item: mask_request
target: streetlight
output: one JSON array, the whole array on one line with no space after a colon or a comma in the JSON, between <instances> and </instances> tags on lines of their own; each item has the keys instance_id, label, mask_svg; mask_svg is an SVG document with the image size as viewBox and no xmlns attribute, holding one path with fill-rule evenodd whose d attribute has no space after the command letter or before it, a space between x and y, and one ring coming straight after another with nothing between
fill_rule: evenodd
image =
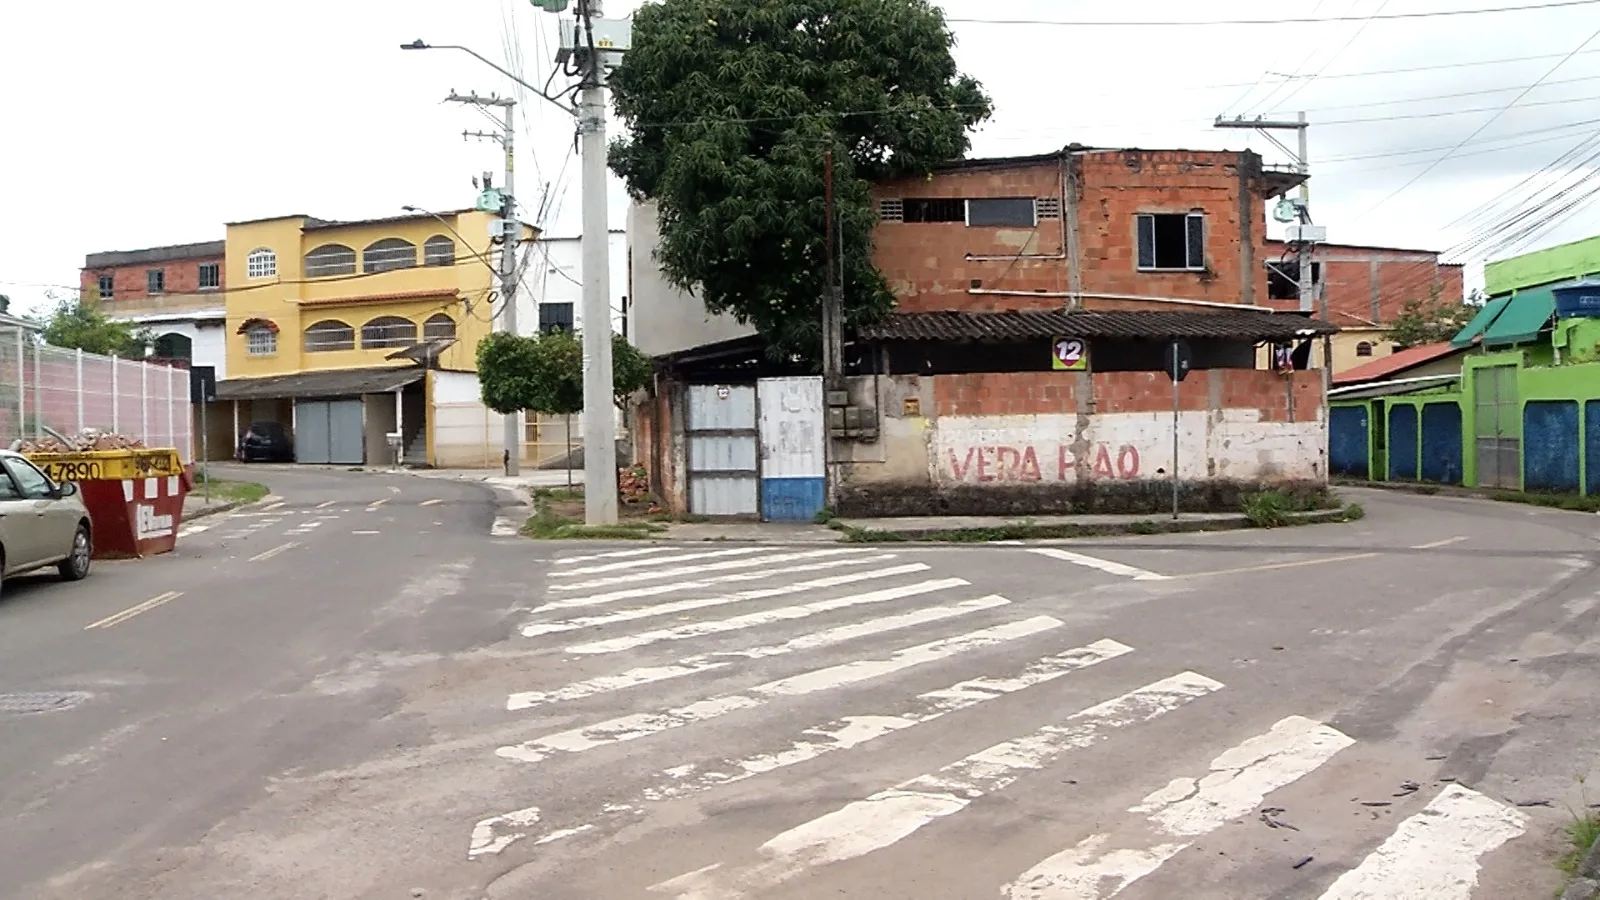
<instances>
[{"instance_id":1,"label":"streetlight","mask_svg":"<svg viewBox=\"0 0 1600 900\"><path fill-rule=\"evenodd\" d=\"M542 90L536 87L494 62L468 47L460 45L432 45L419 38L409 43L399 44L401 50L425 50L442 49L459 50L472 56L493 68L504 76L554 105L570 116L577 117L578 113L545 94Z\"/></svg>"}]
</instances>

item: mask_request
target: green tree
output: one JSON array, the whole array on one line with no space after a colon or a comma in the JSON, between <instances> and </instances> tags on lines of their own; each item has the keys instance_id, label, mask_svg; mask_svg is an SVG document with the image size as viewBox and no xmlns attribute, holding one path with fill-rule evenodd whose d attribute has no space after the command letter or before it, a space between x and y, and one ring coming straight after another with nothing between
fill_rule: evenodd
<instances>
[{"instance_id":1,"label":"green tree","mask_svg":"<svg viewBox=\"0 0 1600 900\"><path fill-rule=\"evenodd\" d=\"M41 337L50 345L104 355L138 359L144 357L147 344L153 341L153 334L147 329L142 329L133 323L111 319L101 309L97 295L86 295L81 298L48 296L56 303L42 326Z\"/></svg>"},{"instance_id":2,"label":"green tree","mask_svg":"<svg viewBox=\"0 0 1600 900\"><path fill-rule=\"evenodd\" d=\"M845 282L844 307L846 326L868 322L892 309L893 293L870 261L870 234L876 220L870 197L871 181L928 173L933 167L961 158L969 148L969 130L990 116L991 102L974 79L959 72L951 54L954 41L940 10L927 0L666 0L641 7L634 17L633 46L611 78L617 112L630 132L611 146L610 163L635 199L658 202L661 242L655 256L668 279L680 289L698 291L707 309L753 325L776 347L817 358L820 350L820 301L828 281L825 263L824 150L832 149Z\"/></svg>"},{"instance_id":3,"label":"green tree","mask_svg":"<svg viewBox=\"0 0 1600 900\"><path fill-rule=\"evenodd\" d=\"M476 352L483 403L489 408L501 414L529 411L550 415L570 415L583 411L583 355L581 337L576 333L558 331L534 337L519 336L496 332L481 341ZM650 360L620 335L612 334L614 401L618 402L642 388L649 380L652 370Z\"/></svg>"},{"instance_id":4,"label":"green tree","mask_svg":"<svg viewBox=\"0 0 1600 900\"><path fill-rule=\"evenodd\" d=\"M1385 338L1403 348L1448 341L1463 329L1481 308L1481 302L1454 302L1442 299L1436 287L1426 301L1415 299L1405 302L1385 333Z\"/></svg>"}]
</instances>

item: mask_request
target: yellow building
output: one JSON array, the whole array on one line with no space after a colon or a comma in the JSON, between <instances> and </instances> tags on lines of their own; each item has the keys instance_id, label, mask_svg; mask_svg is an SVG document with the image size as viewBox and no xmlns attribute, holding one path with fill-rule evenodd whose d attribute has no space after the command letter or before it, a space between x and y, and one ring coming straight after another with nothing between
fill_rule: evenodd
<instances>
[{"instance_id":1,"label":"yellow building","mask_svg":"<svg viewBox=\"0 0 1600 900\"><path fill-rule=\"evenodd\" d=\"M457 405L475 405L475 352L499 308L496 275L499 251L490 235L498 216L472 210L338 223L300 215L227 224L225 257L226 357L228 378L218 384L217 400L231 404L234 439L256 423L278 423L292 439L297 462L381 465L395 461L394 435L407 463L486 465L490 447L498 465L500 418L476 404L464 429L467 449L456 446L462 439L441 440L435 387L444 378ZM524 229L522 240L533 240L532 229Z\"/></svg>"}]
</instances>

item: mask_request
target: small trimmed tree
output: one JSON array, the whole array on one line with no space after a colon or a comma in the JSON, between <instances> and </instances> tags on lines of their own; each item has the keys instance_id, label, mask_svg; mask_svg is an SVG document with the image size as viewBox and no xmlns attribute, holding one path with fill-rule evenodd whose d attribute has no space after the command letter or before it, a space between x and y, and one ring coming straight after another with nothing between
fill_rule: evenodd
<instances>
[{"instance_id":1,"label":"small trimmed tree","mask_svg":"<svg viewBox=\"0 0 1600 900\"><path fill-rule=\"evenodd\" d=\"M1403 348L1447 341L1452 338L1471 321L1481 308L1481 299L1475 296L1478 302L1452 302L1441 299L1439 290L1435 287L1426 301L1415 299L1405 302L1385 333L1386 339Z\"/></svg>"},{"instance_id":2,"label":"small trimmed tree","mask_svg":"<svg viewBox=\"0 0 1600 900\"><path fill-rule=\"evenodd\" d=\"M128 322L113 320L101 310L98 295L92 292L80 298L49 296L55 303L48 318L44 321L41 336L49 345L69 349L80 349L88 353L135 359L144 358L147 344L153 340L153 333Z\"/></svg>"}]
</instances>

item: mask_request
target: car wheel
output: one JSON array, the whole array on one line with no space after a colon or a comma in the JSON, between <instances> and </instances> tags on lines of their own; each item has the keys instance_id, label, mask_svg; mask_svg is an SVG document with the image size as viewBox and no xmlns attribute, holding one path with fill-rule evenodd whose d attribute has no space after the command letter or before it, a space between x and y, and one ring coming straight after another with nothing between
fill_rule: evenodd
<instances>
[{"instance_id":1,"label":"car wheel","mask_svg":"<svg viewBox=\"0 0 1600 900\"><path fill-rule=\"evenodd\" d=\"M76 581L86 577L90 570L92 548L89 529L86 525L80 524L75 533L71 550L67 558L57 565L63 580Z\"/></svg>"}]
</instances>

